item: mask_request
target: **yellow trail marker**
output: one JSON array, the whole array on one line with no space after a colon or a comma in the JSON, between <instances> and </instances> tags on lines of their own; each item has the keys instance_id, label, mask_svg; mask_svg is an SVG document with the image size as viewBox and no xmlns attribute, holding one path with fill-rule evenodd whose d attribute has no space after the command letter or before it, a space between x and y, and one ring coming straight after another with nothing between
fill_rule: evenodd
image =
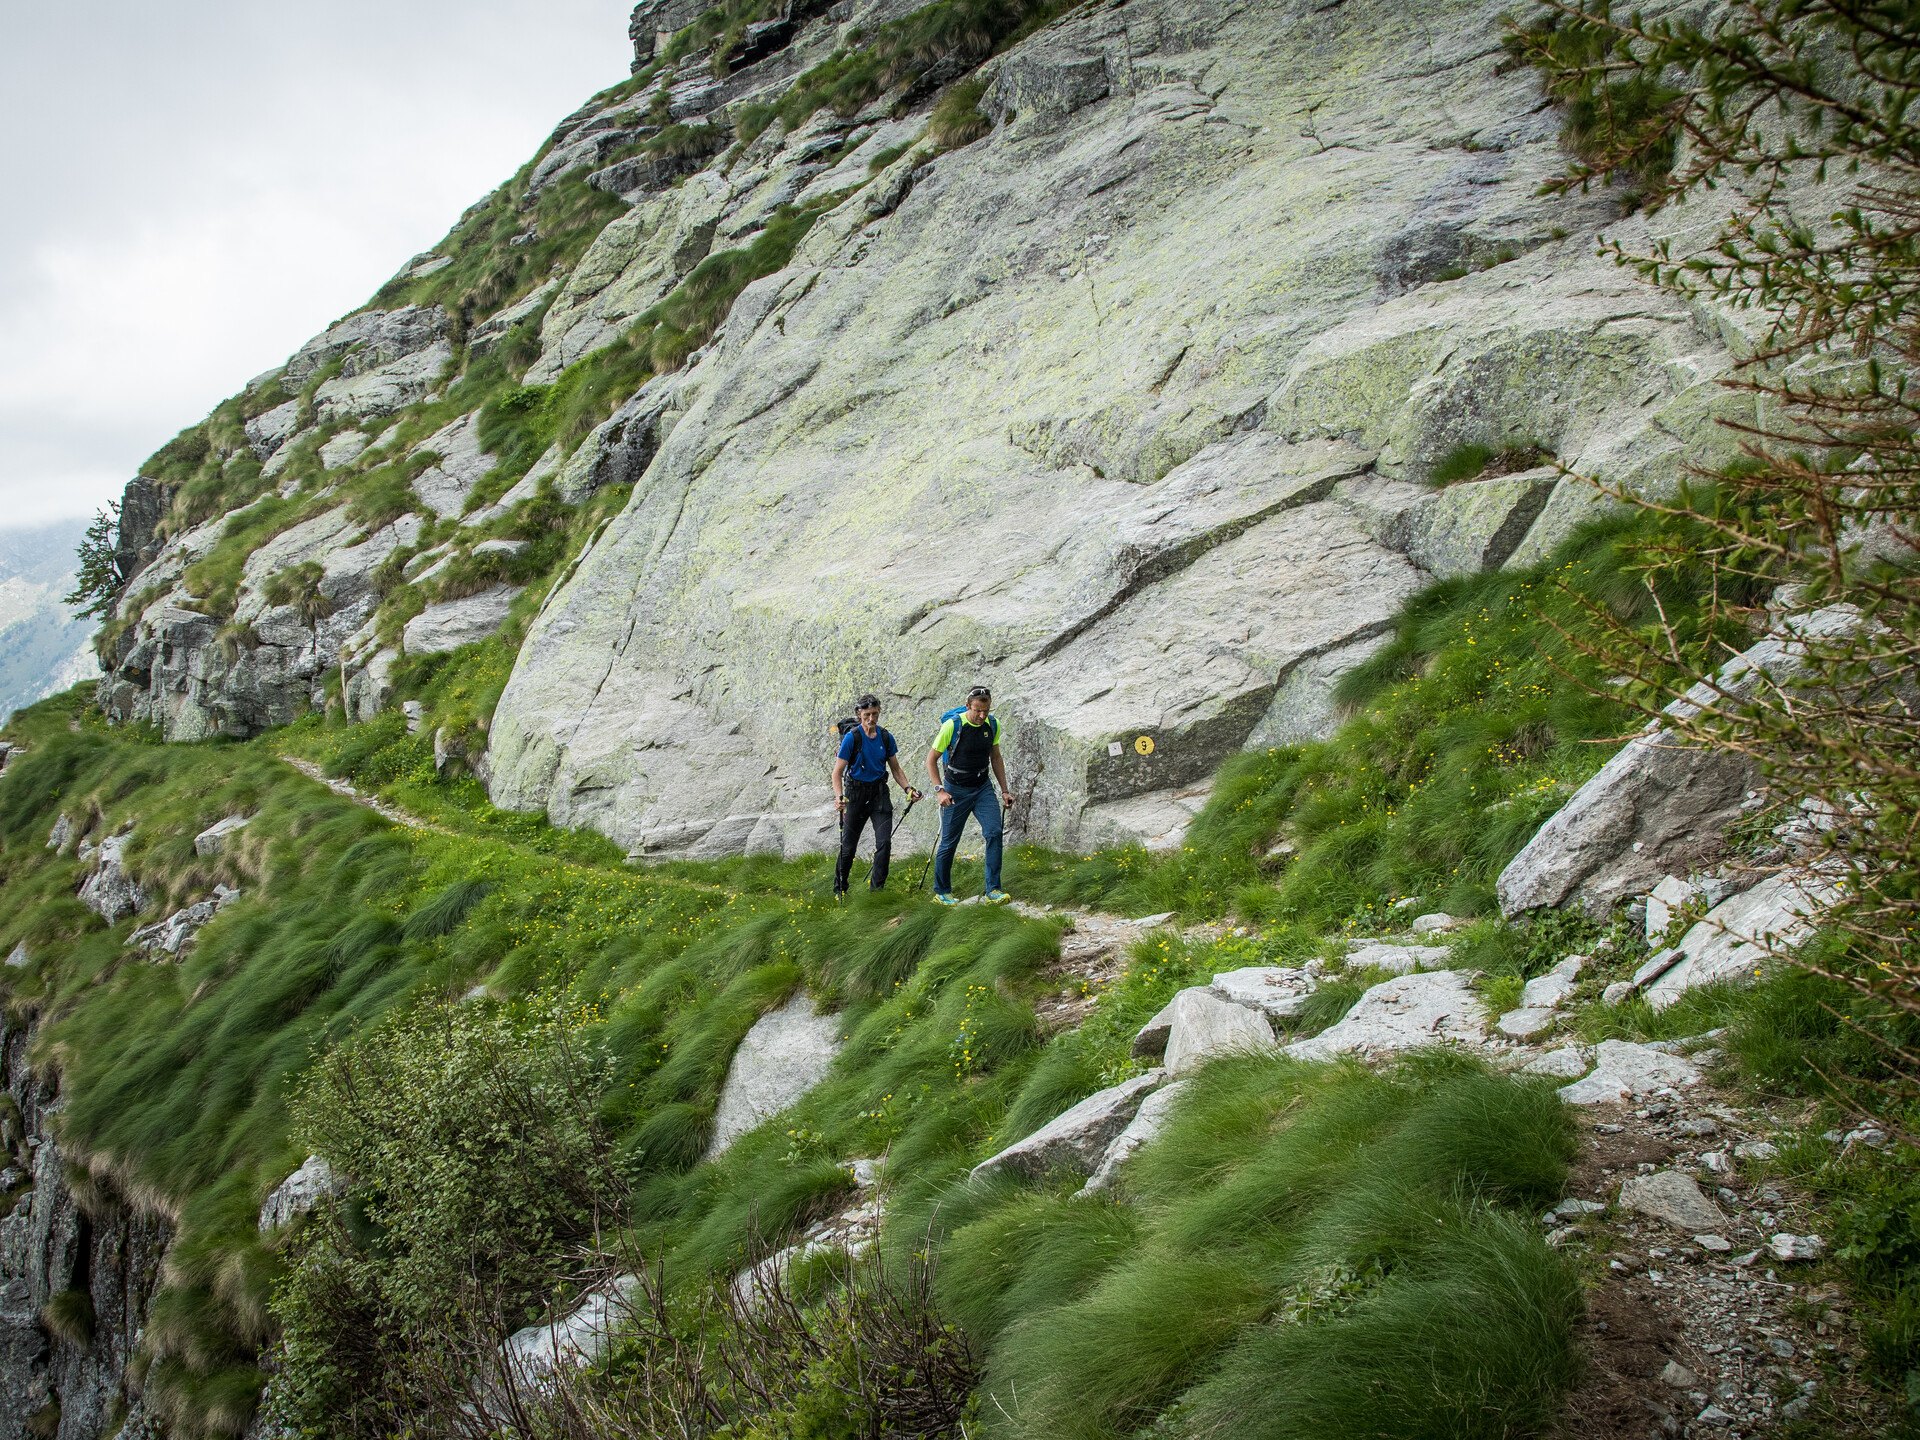
<instances>
[{"instance_id":1,"label":"yellow trail marker","mask_svg":"<svg viewBox=\"0 0 1920 1440\"><path fill-rule=\"evenodd\" d=\"M1134 747L1138 753L1144 756L1153 753L1154 748L1154 741L1150 736L1140 735L1134 743Z\"/></svg>"}]
</instances>

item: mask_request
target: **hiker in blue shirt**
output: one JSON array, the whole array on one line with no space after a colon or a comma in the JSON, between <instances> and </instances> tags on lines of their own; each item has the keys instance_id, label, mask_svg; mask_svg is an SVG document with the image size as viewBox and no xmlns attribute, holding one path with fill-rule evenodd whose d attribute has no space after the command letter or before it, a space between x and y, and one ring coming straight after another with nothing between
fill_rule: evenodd
<instances>
[{"instance_id":1,"label":"hiker in blue shirt","mask_svg":"<svg viewBox=\"0 0 1920 1440\"><path fill-rule=\"evenodd\" d=\"M864 828L871 819L875 843L869 888L876 892L884 887L889 867L893 816L891 796L886 779L888 769L912 799L919 795L909 784L897 757L897 745L891 734L877 725L881 702L871 693L861 696L855 706L859 724L847 730L832 768L831 783L843 823L834 883L835 898L846 895L855 852Z\"/></svg>"},{"instance_id":2,"label":"hiker in blue shirt","mask_svg":"<svg viewBox=\"0 0 1920 1440\"><path fill-rule=\"evenodd\" d=\"M934 863L935 900L944 904L957 904L951 893L952 864L968 814L977 818L985 845L986 899L1003 904L1012 898L1000 888L1002 851L1002 806L1010 810L1014 804L1000 748L1002 732L998 718L991 715L991 691L978 685L969 692L964 710L948 713L927 757L927 770L934 781L943 823ZM999 792L997 799L989 778L998 778ZM945 774L939 768L944 758Z\"/></svg>"}]
</instances>

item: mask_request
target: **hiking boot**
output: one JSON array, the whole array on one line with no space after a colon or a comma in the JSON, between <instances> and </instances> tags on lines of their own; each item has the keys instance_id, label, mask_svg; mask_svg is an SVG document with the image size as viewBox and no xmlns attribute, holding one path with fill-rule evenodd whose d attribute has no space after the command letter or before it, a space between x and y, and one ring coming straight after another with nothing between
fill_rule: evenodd
<instances>
[{"instance_id":1,"label":"hiking boot","mask_svg":"<svg viewBox=\"0 0 1920 1440\"><path fill-rule=\"evenodd\" d=\"M995 889L987 892L985 898L989 903L1000 904L1006 904L1011 902L1012 898L1005 890Z\"/></svg>"},{"instance_id":2,"label":"hiking boot","mask_svg":"<svg viewBox=\"0 0 1920 1440\"><path fill-rule=\"evenodd\" d=\"M957 906L960 902L955 899L951 893L936 893L933 897L936 903L949 906Z\"/></svg>"}]
</instances>

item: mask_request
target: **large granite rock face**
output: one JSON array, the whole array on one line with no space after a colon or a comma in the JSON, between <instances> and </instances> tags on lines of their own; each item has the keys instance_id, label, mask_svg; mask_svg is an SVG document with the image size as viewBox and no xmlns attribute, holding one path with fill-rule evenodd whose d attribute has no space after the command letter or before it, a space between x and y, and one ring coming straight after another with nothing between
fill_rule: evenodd
<instances>
[{"instance_id":1,"label":"large granite rock face","mask_svg":"<svg viewBox=\"0 0 1920 1440\"><path fill-rule=\"evenodd\" d=\"M51 1433L53 1440L91 1440L113 1432L108 1421L139 1405L126 1372L146 1320L147 1304L160 1285L162 1260L171 1235L167 1223L123 1205L91 1216L81 1208L65 1182L66 1160L52 1134L51 1118L59 1097L26 1064L32 1034L0 1018L0 1081L21 1113L20 1132L7 1131L0 1171L24 1172L26 1180L8 1188L14 1203L0 1221L0 1440L26 1440L30 1435ZM93 1341L84 1347L49 1332L39 1321L40 1312L56 1295L73 1289L88 1293L95 1318ZM52 1432L28 1428L31 1421L44 1424L57 1404L58 1425Z\"/></svg>"},{"instance_id":2,"label":"large granite rock face","mask_svg":"<svg viewBox=\"0 0 1920 1440\"><path fill-rule=\"evenodd\" d=\"M578 258L493 314L374 308L330 326L276 372L286 394L314 385L311 428L286 404L254 418L245 438L269 473L347 423L319 453L343 463L398 410L437 395L451 360L539 330L527 384L546 384L622 336L710 256L749 245L786 205L819 207L789 265L744 287L719 331L678 370L649 380L577 446L558 441L506 496L466 512L491 461L468 414L415 448L415 518L490 524L547 489L566 505L627 484L632 496L547 594L492 723L488 783L495 803L598 828L639 854L800 853L833 845L823 727L871 687L909 749L972 683L994 686L1020 800L1013 837L1082 848L1120 840L1176 845L1224 756L1331 733L1335 684L1383 643L1399 604L1430 579L1537 560L1599 503L1552 468L1430 489L1433 474L1462 445L1541 450L1578 469L1658 490L1734 442L1713 420L1751 418L1752 403L1714 385L1753 323L1652 292L1593 254L1600 229L1628 244L1706 233L1685 207L1623 219L1613 195L1542 196L1564 159L1535 75L1503 67L1493 0L1357 0L1328 10L1304 0L1137 0L1073 13L978 68L988 136L935 156L926 115L958 65L858 111L774 125L725 157L611 159L654 124L644 97L596 98L560 122L529 175L527 200L568 175L626 203ZM115 718L158 721L171 739L253 734L337 697L359 719L388 702L397 647L371 620L378 563L409 535L363 536L321 513L270 542L229 617L205 615L181 579L223 533L222 516L141 558L101 701ZM663 79L669 115L724 139L745 106L776 102L802 73L915 6L912 0L850 0L749 25L723 76L694 53ZM506 592L451 600L433 589L401 643L416 654L469 642L500 623ZM261 591L276 571L319 560L327 605L265 606ZM633 19L637 55L691 13L679 0L648 0ZM422 276L447 258L426 253L401 269Z\"/></svg>"},{"instance_id":3,"label":"large granite rock face","mask_svg":"<svg viewBox=\"0 0 1920 1440\"><path fill-rule=\"evenodd\" d=\"M1327 733L1331 685L1378 644L1399 602L1433 575L1502 565L1584 515L1547 472L1429 491L1421 483L1458 444L1541 445L1575 466L1603 456L1621 478L1658 486L1678 475L1680 416L1693 434L1728 355L1716 324L1592 258L1595 229L1645 234L1603 195L1554 200L1537 189L1563 160L1533 76L1501 70L1496 5L1460 4L1147 3L1069 17L982 68L992 135L930 162L906 156L820 219L786 270L753 283L658 416L568 463L584 479L611 454L643 467L632 498L535 621L490 733L494 802L600 830L643 853L802 852L832 843L822 728L863 688L886 695L896 735L924 735L970 683L994 685L1028 837L1081 847L1132 836L1235 749ZM808 194L833 143L871 144L865 120L824 116L635 205L580 261L544 318L541 379L609 340L703 254L752 231L774 196ZM688 74L673 103L709 107L780 79L770 59L721 82Z\"/></svg>"}]
</instances>

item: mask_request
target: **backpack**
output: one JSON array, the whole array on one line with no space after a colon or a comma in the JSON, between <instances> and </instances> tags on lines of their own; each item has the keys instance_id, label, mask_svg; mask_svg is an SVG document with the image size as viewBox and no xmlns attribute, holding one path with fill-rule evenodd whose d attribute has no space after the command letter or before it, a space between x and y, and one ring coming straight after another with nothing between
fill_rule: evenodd
<instances>
[{"instance_id":1,"label":"backpack","mask_svg":"<svg viewBox=\"0 0 1920 1440\"><path fill-rule=\"evenodd\" d=\"M963 705L947 710L940 718L940 726L936 728L936 733L950 721L957 721L967 713L967 706ZM961 737L960 728L956 722L952 739L942 757L943 763L949 763ZM990 741L993 745L998 743L1000 731L1000 723L997 716L990 714L988 722L990 730Z\"/></svg>"}]
</instances>

